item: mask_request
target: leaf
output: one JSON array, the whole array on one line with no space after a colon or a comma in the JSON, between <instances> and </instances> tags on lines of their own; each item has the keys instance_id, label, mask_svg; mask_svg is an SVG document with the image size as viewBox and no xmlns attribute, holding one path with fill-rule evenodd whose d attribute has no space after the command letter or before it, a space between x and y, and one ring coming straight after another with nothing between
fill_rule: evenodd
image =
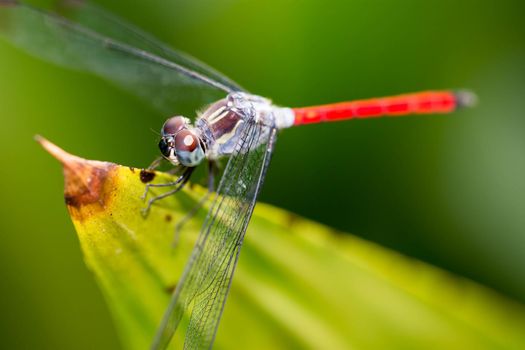
<instances>
[{"instance_id":1,"label":"leaf","mask_svg":"<svg viewBox=\"0 0 525 350\"><path fill-rule=\"evenodd\" d=\"M525 307L475 283L455 276L421 262L407 258L376 245L301 218L267 205L258 204L253 216L215 344L216 349L281 349L300 348L322 349L432 348L525 349ZM39 142L64 165L66 203L77 232L87 266L92 270L113 315L124 349L147 349L150 343L199 230L205 211L201 210L197 217L184 227L179 245L175 249L171 248L174 226L204 193L197 185L155 204L146 219L140 213L145 204L140 198L147 182L162 183L172 180L172 176L158 172L149 172L105 162L85 160L71 155L40 137ZM182 348L182 334L179 330L171 344L172 348Z\"/></svg>"}]
</instances>

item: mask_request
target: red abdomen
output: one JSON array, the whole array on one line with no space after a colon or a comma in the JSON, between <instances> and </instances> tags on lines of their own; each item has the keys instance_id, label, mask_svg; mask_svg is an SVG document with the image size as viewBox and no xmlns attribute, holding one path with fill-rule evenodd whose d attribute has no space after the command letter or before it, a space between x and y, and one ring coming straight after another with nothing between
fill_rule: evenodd
<instances>
[{"instance_id":1,"label":"red abdomen","mask_svg":"<svg viewBox=\"0 0 525 350\"><path fill-rule=\"evenodd\" d=\"M345 120L355 118L367 118L385 116L398 116L412 114L426 114L449 113L455 111L458 107L469 106L475 102L475 97L472 93L465 91L427 91L390 97L378 98L338 103L318 106L298 108L294 108L295 120L294 125L299 125L332 121Z\"/></svg>"}]
</instances>

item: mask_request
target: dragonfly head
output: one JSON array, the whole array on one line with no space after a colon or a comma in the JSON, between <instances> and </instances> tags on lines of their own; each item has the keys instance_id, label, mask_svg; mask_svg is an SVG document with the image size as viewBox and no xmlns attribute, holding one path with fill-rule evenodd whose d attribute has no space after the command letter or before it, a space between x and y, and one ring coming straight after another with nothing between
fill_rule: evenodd
<instances>
[{"instance_id":1,"label":"dragonfly head","mask_svg":"<svg viewBox=\"0 0 525 350\"><path fill-rule=\"evenodd\" d=\"M181 165L189 167L197 166L205 157L205 154L202 142L198 132L192 127L189 119L181 116L176 116L169 119L165 122L161 131L162 138L159 143L159 148L163 156L174 165Z\"/></svg>"}]
</instances>

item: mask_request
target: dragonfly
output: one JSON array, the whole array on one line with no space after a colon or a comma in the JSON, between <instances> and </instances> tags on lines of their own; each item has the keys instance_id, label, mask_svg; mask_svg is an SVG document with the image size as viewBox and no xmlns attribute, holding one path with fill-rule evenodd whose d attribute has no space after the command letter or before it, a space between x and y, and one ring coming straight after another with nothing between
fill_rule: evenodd
<instances>
[{"instance_id":1,"label":"dragonfly","mask_svg":"<svg viewBox=\"0 0 525 350\"><path fill-rule=\"evenodd\" d=\"M80 1L61 2L56 12L47 12L13 0L0 0L0 35L15 45L34 55L62 66L89 72L108 80L148 101L160 112L171 115L189 104L203 109L193 122L179 114L169 118L162 126L159 147L163 159L182 170L182 174L173 183L163 184L174 188L148 202L148 209L154 202L177 192L186 184L195 168L206 161L210 164L210 179L214 178L213 164L224 157L228 159L217 189L213 189L213 180L209 181L209 191L216 192L192 252L152 342L151 349L164 349L168 347L185 314L189 312L190 316L184 340L184 349L210 349L213 344L247 228L265 177L279 130L308 124L374 117L450 113L475 104L476 96L467 90L428 91L408 94L307 107L291 108L276 106L269 99L252 94L224 75L186 54L173 49L132 25L96 6Z\"/></svg>"}]
</instances>

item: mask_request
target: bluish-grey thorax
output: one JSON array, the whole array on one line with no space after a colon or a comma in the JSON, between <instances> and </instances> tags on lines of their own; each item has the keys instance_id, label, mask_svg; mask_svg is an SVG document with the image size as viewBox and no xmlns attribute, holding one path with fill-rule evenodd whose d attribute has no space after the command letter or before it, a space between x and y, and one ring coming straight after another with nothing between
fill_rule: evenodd
<instances>
[{"instance_id":1,"label":"bluish-grey thorax","mask_svg":"<svg viewBox=\"0 0 525 350\"><path fill-rule=\"evenodd\" d=\"M222 156L228 155L232 153L236 144L241 136L242 130L248 116L244 115L242 110L236 109L230 98L225 98L211 105L200 117L196 123L196 127L200 129L203 137L206 139L207 147L207 156L212 159L216 159Z\"/></svg>"},{"instance_id":2,"label":"bluish-grey thorax","mask_svg":"<svg viewBox=\"0 0 525 350\"><path fill-rule=\"evenodd\" d=\"M253 148L258 147L258 140L262 141L263 137L262 133L268 132L271 128L284 128L292 125L294 116L290 109L277 107L272 104L270 100L259 96L239 92L230 94L225 98L211 105L200 117L196 123L196 127L200 129L204 138L208 139L207 157L211 159L215 159L232 154L242 137L246 137L246 130L247 124L256 125L255 129L261 132L250 135L258 138L250 143Z\"/></svg>"}]
</instances>

